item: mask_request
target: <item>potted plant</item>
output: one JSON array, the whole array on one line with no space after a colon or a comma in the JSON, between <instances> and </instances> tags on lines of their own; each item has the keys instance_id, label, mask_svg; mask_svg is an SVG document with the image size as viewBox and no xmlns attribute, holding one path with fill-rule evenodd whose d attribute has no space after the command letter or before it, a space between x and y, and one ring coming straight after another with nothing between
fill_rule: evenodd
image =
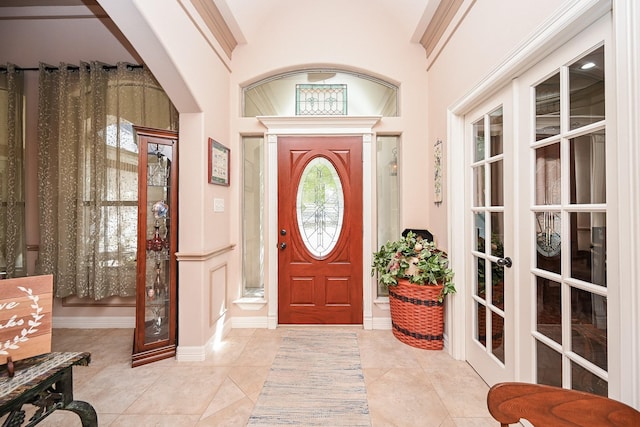
<instances>
[{"instance_id":1,"label":"potted plant","mask_svg":"<svg viewBox=\"0 0 640 427\"><path fill-rule=\"evenodd\" d=\"M456 292L453 281L454 273L450 267L447 254L436 247L435 243L424 240L411 231L405 236L385 244L377 251L373 253L372 276L377 274L377 280L388 289L393 333L402 342L422 349L442 349L444 326L443 301L445 296Z\"/></svg>"}]
</instances>

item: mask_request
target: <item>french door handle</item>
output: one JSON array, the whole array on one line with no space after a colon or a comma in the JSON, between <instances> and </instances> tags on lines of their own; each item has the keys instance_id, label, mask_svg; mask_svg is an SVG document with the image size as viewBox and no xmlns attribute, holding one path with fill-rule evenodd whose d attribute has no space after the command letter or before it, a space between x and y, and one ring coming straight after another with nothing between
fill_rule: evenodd
<instances>
[{"instance_id":1,"label":"french door handle","mask_svg":"<svg viewBox=\"0 0 640 427\"><path fill-rule=\"evenodd\" d=\"M282 242L281 244L280 242L279 248L280 246L280 250L284 250L287 246L288 245L284 242Z\"/></svg>"},{"instance_id":2,"label":"french door handle","mask_svg":"<svg viewBox=\"0 0 640 427\"><path fill-rule=\"evenodd\" d=\"M504 258L500 258L496 261L498 266L502 267L511 268L512 266L512 261L510 257L506 257Z\"/></svg>"}]
</instances>

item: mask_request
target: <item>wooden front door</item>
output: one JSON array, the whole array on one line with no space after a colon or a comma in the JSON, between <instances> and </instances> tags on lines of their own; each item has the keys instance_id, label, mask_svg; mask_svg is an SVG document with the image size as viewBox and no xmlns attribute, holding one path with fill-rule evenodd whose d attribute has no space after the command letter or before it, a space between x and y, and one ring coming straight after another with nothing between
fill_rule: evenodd
<instances>
[{"instance_id":1,"label":"wooden front door","mask_svg":"<svg viewBox=\"0 0 640 427\"><path fill-rule=\"evenodd\" d=\"M362 212L362 137L279 137L278 142L278 190L279 204L278 245L279 249L278 298L278 319L280 324L361 324L363 319Z\"/></svg>"}]
</instances>

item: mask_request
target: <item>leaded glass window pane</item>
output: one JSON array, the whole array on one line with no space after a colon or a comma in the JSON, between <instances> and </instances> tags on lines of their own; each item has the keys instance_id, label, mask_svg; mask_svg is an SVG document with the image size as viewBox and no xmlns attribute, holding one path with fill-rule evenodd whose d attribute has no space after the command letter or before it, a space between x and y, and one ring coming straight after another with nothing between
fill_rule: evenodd
<instances>
[{"instance_id":1,"label":"leaded glass window pane","mask_svg":"<svg viewBox=\"0 0 640 427\"><path fill-rule=\"evenodd\" d=\"M344 195L339 175L331 162L323 157L316 157L305 167L298 186L296 207L298 227L306 247L315 257L326 257L336 245L342 228L344 211Z\"/></svg>"},{"instance_id":2,"label":"leaded glass window pane","mask_svg":"<svg viewBox=\"0 0 640 427\"><path fill-rule=\"evenodd\" d=\"M298 84L296 87L296 115L347 115L347 85L343 84L330 85L324 84Z\"/></svg>"}]
</instances>

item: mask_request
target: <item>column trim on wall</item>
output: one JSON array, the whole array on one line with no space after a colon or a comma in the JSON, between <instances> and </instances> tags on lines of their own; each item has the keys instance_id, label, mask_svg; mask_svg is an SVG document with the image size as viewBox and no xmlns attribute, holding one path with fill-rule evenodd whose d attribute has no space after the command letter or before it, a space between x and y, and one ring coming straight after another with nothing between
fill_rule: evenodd
<instances>
[{"instance_id":1,"label":"column trim on wall","mask_svg":"<svg viewBox=\"0 0 640 427\"><path fill-rule=\"evenodd\" d=\"M610 173L617 174L617 202L619 207L616 217L610 221L618 224L619 230L617 241L617 260L611 258L612 268L618 268L619 293L610 297L618 309L619 323L620 327L618 331L608 328L609 333L616 333L620 335L618 341L626 344L618 360L609 360L609 373L620 377L620 389L610 391L610 396L638 408L640 407L640 339L637 334L640 323L640 291L637 285L640 281L640 273L637 262L640 256L640 197L637 192L640 187L640 172L637 167L640 162L640 150L638 146L640 139L640 59L638 53L640 49L640 6L636 0L617 0L613 9L613 27L615 74L614 91L616 95L616 101L613 124L607 126L615 129L615 143L617 147L617 156L614 160L617 167ZM611 170L607 164L607 171Z\"/></svg>"}]
</instances>

